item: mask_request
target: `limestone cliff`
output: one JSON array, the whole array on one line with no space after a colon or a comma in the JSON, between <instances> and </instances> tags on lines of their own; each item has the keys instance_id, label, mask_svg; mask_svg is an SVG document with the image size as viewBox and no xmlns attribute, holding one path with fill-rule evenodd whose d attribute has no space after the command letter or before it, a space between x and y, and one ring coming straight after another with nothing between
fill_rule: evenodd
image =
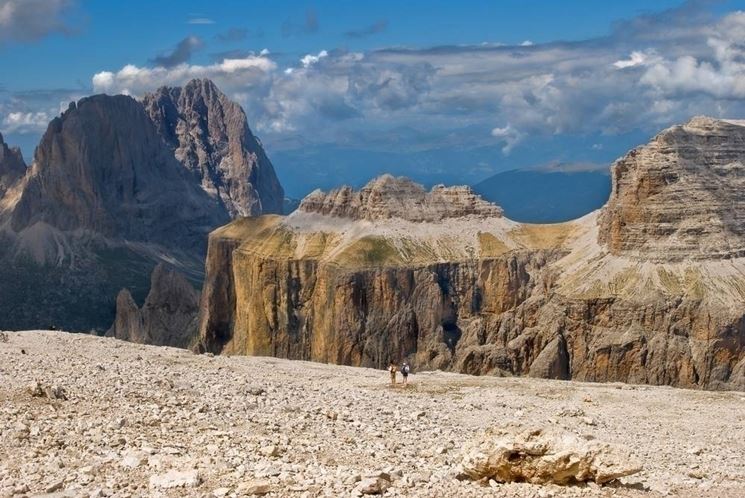
<instances>
[{"instance_id":1,"label":"limestone cliff","mask_svg":"<svg viewBox=\"0 0 745 498\"><path fill-rule=\"evenodd\" d=\"M507 220L496 206L488 207L466 189L443 189L457 194L440 197L441 186L429 193L405 180L387 177L373 181L359 192L344 188L329 194L312 193L294 214L236 221L211 233L200 320L200 348L216 352L267 355L344 364L382 367L389 362L409 358L417 369L439 368L474 374L523 375L593 381L619 381L692 387L745 389L745 259L736 256L742 240L738 215L726 208L738 199L739 166L745 158L745 144L738 145L739 123L694 119L691 123L665 131L650 143L618 161L613 168L614 190L606 208L574 221L555 225L526 225ZM703 239L692 238L686 228L698 223ZM695 203L676 204L691 195Z\"/></svg>"},{"instance_id":2,"label":"limestone cliff","mask_svg":"<svg viewBox=\"0 0 745 498\"><path fill-rule=\"evenodd\" d=\"M184 276L160 263L153 271L150 290L143 306L140 310L129 291L124 288L117 297L117 310L115 322L106 335L137 343L161 345L186 348L195 340L197 331L197 320L199 305L199 294Z\"/></svg>"},{"instance_id":3,"label":"limestone cliff","mask_svg":"<svg viewBox=\"0 0 745 498\"><path fill-rule=\"evenodd\" d=\"M271 164L258 140L251 132L243 108L231 101L209 80L192 80L183 87L162 87L143 98L143 103L149 115L177 158L208 194L222 203L231 217L256 215L264 213L281 213L284 194Z\"/></svg>"}]
</instances>

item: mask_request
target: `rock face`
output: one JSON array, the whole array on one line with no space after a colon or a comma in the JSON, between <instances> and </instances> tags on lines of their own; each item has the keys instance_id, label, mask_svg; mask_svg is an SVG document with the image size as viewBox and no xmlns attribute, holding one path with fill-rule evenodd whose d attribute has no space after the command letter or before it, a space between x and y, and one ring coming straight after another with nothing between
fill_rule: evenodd
<instances>
[{"instance_id":1,"label":"rock face","mask_svg":"<svg viewBox=\"0 0 745 498\"><path fill-rule=\"evenodd\" d=\"M141 102L127 96L98 95L82 99L50 123L36 151L32 166L26 169L18 153L0 141L0 282L0 328L19 329L58 327L76 331L107 330L114 319L116 294L126 288L136 302L143 302L150 286L150 276L158 262L167 262L199 286L203 277L208 232L237 216L279 209L283 197L272 168L257 139L249 131L244 112L207 80L195 80L181 88L163 88ZM128 304L124 294L119 303Z\"/></svg>"},{"instance_id":2,"label":"rock face","mask_svg":"<svg viewBox=\"0 0 745 498\"><path fill-rule=\"evenodd\" d=\"M166 146L140 103L128 96L99 95L82 99L52 121L37 148L32 171L22 195L11 214L11 227L16 233L38 224L50 226L62 231L91 231L108 238L119 238L131 241L154 242L167 247L180 247L195 251L204 246L205 232L230 218L195 183L189 180L180 164Z\"/></svg>"},{"instance_id":3,"label":"rock face","mask_svg":"<svg viewBox=\"0 0 745 498\"><path fill-rule=\"evenodd\" d=\"M2 135L0 133L0 199L10 187L21 178L22 178L26 171L26 165L23 160L21 152L19 148L11 148L5 143Z\"/></svg>"},{"instance_id":4,"label":"rock face","mask_svg":"<svg viewBox=\"0 0 745 498\"><path fill-rule=\"evenodd\" d=\"M141 310L138 308L130 292L124 288L117 297L117 308L115 321L107 335L115 338L143 344L151 344L187 348L196 338L199 303L199 294L184 276L161 263L153 270L150 291Z\"/></svg>"},{"instance_id":5,"label":"rock face","mask_svg":"<svg viewBox=\"0 0 745 498\"><path fill-rule=\"evenodd\" d=\"M353 219L371 221L395 218L411 221L439 221L446 218L452 218L472 215L482 217L500 217L503 211L497 206L483 200L468 187L445 187L440 185L427 192L419 185L405 178L395 178L390 175L383 175L369 183L357 193L350 187L343 187L328 193L317 190L306 197L299 206L299 211Z\"/></svg>"},{"instance_id":6,"label":"rock face","mask_svg":"<svg viewBox=\"0 0 745 498\"><path fill-rule=\"evenodd\" d=\"M272 166L261 145L249 128L245 114L241 107L228 99L210 80L192 80L182 88L163 87L143 98L143 104L158 130L173 151L176 157L209 195L221 202L231 217L258 215L264 213L281 213L284 194Z\"/></svg>"},{"instance_id":7,"label":"rock face","mask_svg":"<svg viewBox=\"0 0 745 498\"><path fill-rule=\"evenodd\" d=\"M745 159L745 147L735 147L742 127L731 122L706 120L711 132L700 127L701 118L664 132L651 143L615 163L613 195L604 209L563 225L522 225L501 216L500 208L488 207L466 189L434 189L431 194L405 180L386 177L373 181L359 192L344 188L328 195L313 193L294 214L236 221L211 233L200 319L200 349L226 353L253 354L382 368L408 357L415 369L441 368L470 374L526 375L588 381L622 381L687 387L745 389L745 258L734 257L740 244L737 216L724 208L736 199L741 176L736 165ZM662 181L653 164L664 162L668 176L684 179L700 201L707 194L712 203L697 207L695 202L682 206L674 201L682 195L676 183ZM705 229L700 240L683 235L690 220L684 216L689 204L695 215L692 220ZM661 193L628 200L656 181ZM657 157L651 151L664 141L668 152ZM630 168L628 159L649 154L649 157ZM459 192L442 200L437 191ZM673 213L680 233L670 232ZM711 214L713 221L709 228L700 220ZM724 160L728 168L712 166Z\"/></svg>"},{"instance_id":8,"label":"rock face","mask_svg":"<svg viewBox=\"0 0 745 498\"><path fill-rule=\"evenodd\" d=\"M745 122L717 120L705 117L697 117L683 125L675 126L660 133L648 144L633 150L613 164L612 194L601 219L601 242L605 243L611 253L661 261L691 259L735 258L745 256L745 126Z\"/></svg>"}]
</instances>

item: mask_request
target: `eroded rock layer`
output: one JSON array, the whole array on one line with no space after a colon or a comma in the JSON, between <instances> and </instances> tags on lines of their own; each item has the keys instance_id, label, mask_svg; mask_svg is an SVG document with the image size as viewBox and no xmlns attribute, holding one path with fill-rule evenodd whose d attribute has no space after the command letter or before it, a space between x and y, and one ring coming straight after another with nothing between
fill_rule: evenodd
<instances>
[{"instance_id":1,"label":"eroded rock layer","mask_svg":"<svg viewBox=\"0 0 745 498\"><path fill-rule=\"evenodd\" d=\"M677 195L668 183L656 201L637 202L640 225L611 221L624 214L625 194L650 183L646 175L657 175L648 158L643 167L623 168L623 159L615 165L613 195L605 209L572 222L553 225L524 225L504 218L498 208L463 209L459 199L432 207L422 189L403 179L383 178L372 182L359 193L346 188L331 194L313 193L294 214L236 221L211 233L200 321L200 348L216 352L263 355L383 368L389 361L411 360L415 369L439 368L474 374L527 375L552 378L661 384L690 387L745 389L745 259L692 245L692 239L665 236L669 221L653 214ZM720 134L732 124L715 122L715 138L690 140L686 131L675 146L676 128L657 137L650 147L667 135L670 150L686 151L685 160L664 156L667 170L695 187L698 197L730 180L736 185L740 180L737 166L718 173L717 184L706 180L722 150L706 145L713 142L736 143ZM738 228L726 229L724 222L737 224L736 216L713 202L700 212L719 213L723 222L710 227L709 240L731 240L730 248L739 244ZM626 251L643 232L661 240ZM745 150L729 145L729 165L745 159ZM699 119L682 128L697 128ZM736 197L736 187L723 194Z\"/></svg>"}]
</instances>

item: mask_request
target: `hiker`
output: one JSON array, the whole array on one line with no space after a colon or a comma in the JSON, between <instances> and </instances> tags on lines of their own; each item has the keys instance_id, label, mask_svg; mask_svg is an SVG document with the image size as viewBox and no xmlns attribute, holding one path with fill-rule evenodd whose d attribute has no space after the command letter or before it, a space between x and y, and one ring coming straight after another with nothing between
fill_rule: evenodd
<instances>
[{"instance_id":1,"label":"hiker","mask_svg":"<svg viewBox=\"0 0 745 498\"><path fill-rule=\"evenodd\" d=\"M394 385L396 384L396 378L397 366L392 362L390 362L388 369L390 373L391 380L391 384Z\"/></svg>"},{"instance_id":2,"label":"hiker","mask_svg":"<svg viewBox=\"0 0 745 498\"><path fill-rule=\"evenodd\" d=\"M408 376L410 372L410 367L407 361L404 361L401 368L401 372L403 377L403 382L404 388L407 384L408 380Z\"/></svg>"}]
</instances>

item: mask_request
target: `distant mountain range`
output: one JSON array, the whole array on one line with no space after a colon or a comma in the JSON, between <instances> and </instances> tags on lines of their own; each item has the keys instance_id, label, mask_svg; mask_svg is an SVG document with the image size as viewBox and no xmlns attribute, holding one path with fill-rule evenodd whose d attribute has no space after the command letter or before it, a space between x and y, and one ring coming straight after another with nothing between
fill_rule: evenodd
<instances>
[{"instance_id":1,"label":"distant mountain range","mask_svg":"<svg viewBox=\"0 0 745 498\"><path fill-rule=\"evenodd\" d=\"M573 171L568 168L562 170L545 169L523 170L513 170L499 173L474 185L473 189L485 199L495 203L503 208L507 217L514 220L529 223L552 223L572 220L591 212L603 206L609 198L611 187L609 170L603 169Z\"/></svg>"}]
</instances>

